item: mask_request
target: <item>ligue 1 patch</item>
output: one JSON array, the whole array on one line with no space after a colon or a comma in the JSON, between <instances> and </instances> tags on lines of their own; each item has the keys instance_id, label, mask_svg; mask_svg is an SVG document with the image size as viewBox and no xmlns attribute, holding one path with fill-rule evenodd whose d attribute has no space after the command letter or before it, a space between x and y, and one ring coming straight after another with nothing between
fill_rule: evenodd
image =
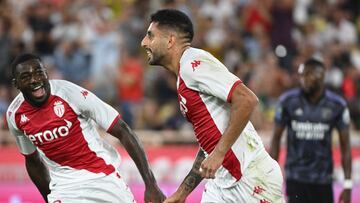
<instances>
[{"instance_id":1,"label":"ligue 1 patch","mask_svg":"<svg viewBox=\"0 0 360 203\"><path fill-rule=\"evenodd\" d=\"M61 118L64 114L65 112L65 108L62 102L61 101L58 101L54 102L54 112L57 116Z\"/></svg>"}]
</instances>

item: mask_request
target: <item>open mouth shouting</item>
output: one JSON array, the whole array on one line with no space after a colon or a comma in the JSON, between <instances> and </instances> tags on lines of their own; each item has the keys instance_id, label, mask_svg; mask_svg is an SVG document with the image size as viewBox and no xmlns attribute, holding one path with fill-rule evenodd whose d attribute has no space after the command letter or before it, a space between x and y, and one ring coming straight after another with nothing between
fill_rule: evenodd
<instances>
[{"instance_id":1,"label":"open mouth shouting","mask_svg":"<svg viewBox=\"0 0 360 203\"><path fill-rule=\"evenodd\" d=\"M45 85L39 85L35 86L33 89L32 87L32 91L31 93L33 97L38 98L43 98L41 97L45 96L46 92L44 86Z\"/></svg>"}]
</instances>

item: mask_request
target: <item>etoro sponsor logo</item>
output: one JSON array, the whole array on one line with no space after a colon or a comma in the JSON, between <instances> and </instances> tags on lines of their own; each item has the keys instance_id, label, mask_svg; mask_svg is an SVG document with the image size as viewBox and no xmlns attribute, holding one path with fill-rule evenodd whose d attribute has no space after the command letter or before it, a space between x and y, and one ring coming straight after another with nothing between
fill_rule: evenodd
<instances>
[{"instance_id":1,"label":"etoro sponsor logo","mask_svg":"<svg viewBox=\"0 0 360 203\"><path fill-rule=\"evenodd\" d=\"M59 127L56 127L50 130L46 130L42 132L37 133L32 135L33 134L27 135L25 131L24 134L28 136L31 141L36 145L42 144L46 142L50 142L61 137L65 137L69 135L70 129L72 125L73 124L69 121L65 119L64 120L66 123L67 124Z\"/></svg>"}]
</instances>

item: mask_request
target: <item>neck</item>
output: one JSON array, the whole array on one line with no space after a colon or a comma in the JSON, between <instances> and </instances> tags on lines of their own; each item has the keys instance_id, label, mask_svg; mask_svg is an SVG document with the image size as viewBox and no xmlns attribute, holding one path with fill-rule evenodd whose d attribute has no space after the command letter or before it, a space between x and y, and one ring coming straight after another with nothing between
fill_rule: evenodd
<instances>
[{"instance_id":1,"label":"neck","mask_svg":"<svg viewBox=\"0 0 360 203\"><path fill-rule=\"evenodd\" d=\"M310 103L316 104L315 103L319 102L322 97L324 93L324 89L323 87L321 88L317 91L310 95L307 95L307 99L311 102Z\"/></svg>"},{"instance_id":2,"label":"neck","mask_svg":"<svg viewBox=\"0 0 360 203\"><path fill-rule=\"evenodd\" d=\"M176 75L178 75L180 63L180 60L183 54L186 49L190 48L190 44L188 43L187 43L182 46L178 48L175 48L174 46L173 50L169 56L169 60L168 62L164 64L164 67L169 70Z\"/></svg>"}]
</instances>

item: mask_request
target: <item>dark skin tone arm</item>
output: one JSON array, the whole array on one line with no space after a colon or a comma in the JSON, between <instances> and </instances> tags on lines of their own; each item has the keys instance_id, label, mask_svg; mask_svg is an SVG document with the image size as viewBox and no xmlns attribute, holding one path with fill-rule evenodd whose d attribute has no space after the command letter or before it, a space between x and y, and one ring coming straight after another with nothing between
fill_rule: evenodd
<instances>
[{"instance_id":1,"label":"dark skin tone arm","mask_svg":"<svg viewBox=\"0 0 360 203\"><path fill-rule=\"evenodd\" d=\"M37 151L32 154L25 157L26 168L29 175L31 179L38 189L46 202L48 202L47 199L47 195L51 193L50 192L49 185L50 179L47 168L41 159Z\"/></svg>"},{"instance_id":2,"label":"dark skin tone arm","mask_svg":"<svg viewBox=\"0 0 360 203\"><path fill-rule=\"evenodd\" d=\"M166 198L163 194L157 184L153 174L149 166L148 161L144 149L136 135L134 133L125 122L120 119L115 123L110 133L115 137L118 138L135 163L145 183L146 188L145 189L145 194L144 198L146 203L151 202L155 203L162 202Z\"/></svg>"},{"instance_id":3,"label":"dark skin tone arm","mask_svg":"<svg viewBox=\"0 0 360 203\"><path fill-rule=\"evenodd\" d=\"M180 203L185 202L186 198L199 184L203 179L201 175L199 170L202 162L205 158L205 154L202 149L199 149L195 160L193 164L192 168L183 181L180 185L176 192L167 199L164 203Z\"/></svg>"},{"instance_id":4,"label":"dark skin tone arm","mask_svg":"<svg viewBox=\"0 0 360 203\"><path fill-rule=\"evenodd\" d=\"M278 124L276 124L275 127L272 138L269 152L270 156L275 160L278 161L280 148L280 143L283 132L285 128L285 126Z\"/></svg>"},{"instance_id":5,"label":"dark skin tone arm","mask_svg":"<svg viewBox=\"0 0 360 203\"><path fill-rule=\"evenodd\" d=\"M341 155L341 159L344 172L345 179L351 179L351 172L352 166L351 155L351 151L349 135L349 129L347 128L340 131L339 132L340 139ZM341 194L339 202L346 203L350 203L351 201L351 189L344 189Z\"/></svg>"}]
</instances>

